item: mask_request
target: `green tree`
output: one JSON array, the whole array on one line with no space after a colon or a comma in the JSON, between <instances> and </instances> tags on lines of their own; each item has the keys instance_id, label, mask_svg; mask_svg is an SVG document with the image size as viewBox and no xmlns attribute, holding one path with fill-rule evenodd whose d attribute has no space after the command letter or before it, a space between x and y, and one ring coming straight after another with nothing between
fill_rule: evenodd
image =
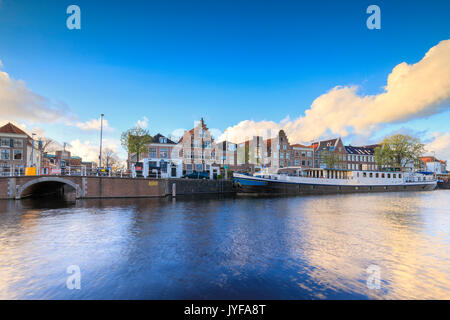
<instances>
[{"instance_id":1,"label":"green tree","mask_svg":"<svg viewBox=\"0 0 450 320\"><path fill-rule=\"evenodd\" d=\"M329 150L325 150L320 152L320 160L321 162L326 164L327 168L334 168L335 164L339 161L339 155L333 152L327 151Z\"/></svg>"},{"instance_id":2,"label":"green tree","mask_svg":"<svg viewBox=\"0 0 450 320\"><path fill-rule=\"evenodd\" d=\"M375 149L375 160L379 166L385 167L402 168L409 164L413 164L416 167L420 167L421 163L421 158L425 152L424 146L419 139L407 135L397 134L386 138L381 142L381 146Z\"/></svg>"},{"instance_id":3,"label":"green tree","mask_svg":"<svg viewBox=\"0 0 450 320\"><path fill-rule=\"evenodd\" d=\"M121 134L121 144L126 151L130 154L136 153L138 162L139 160L139 155L146 151L146 145L152 142L152 138L149 133L149 131L138 126L133 128L126 131Z\"/></svg>"}]
</instances>

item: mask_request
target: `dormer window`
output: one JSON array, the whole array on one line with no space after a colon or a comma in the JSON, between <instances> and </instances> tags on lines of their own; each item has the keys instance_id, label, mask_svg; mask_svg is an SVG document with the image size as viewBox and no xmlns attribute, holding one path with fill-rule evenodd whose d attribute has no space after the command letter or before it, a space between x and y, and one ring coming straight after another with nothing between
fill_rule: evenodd
<instances>
[{"instance_id":1,"label":"dormer window","mask_svg":"<svg viewBox=\"0 0 450 320\"><path fill-rule=\"evenodd\" d=\"M159 140L159 142L163 144L167 143L167 138L163 137L160 137Z\"/></svg>"}]
</instances>

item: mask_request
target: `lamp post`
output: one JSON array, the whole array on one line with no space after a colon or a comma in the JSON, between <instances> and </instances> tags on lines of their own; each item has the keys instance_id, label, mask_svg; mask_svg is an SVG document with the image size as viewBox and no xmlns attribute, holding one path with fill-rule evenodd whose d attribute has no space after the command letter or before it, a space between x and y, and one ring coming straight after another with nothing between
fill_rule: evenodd
<instances>
[{"instance_id":1,"label":"lamp post","mask_svg":"<svg viewBox=\"0 0 450 320\"><path fill-rule=\"evenodd\" d=\"M101 114L101 123L100 140L100 146L99 163L99 167L101 171L102 163L102 136L103 124L103 120L104 114Z\"/></svg>"},{"instance_id":2,"label":"lamp post","mask_svg":"<svg viewBox=\"0 0 450 320\"><path fill-rule=\"evenodd\" d=\"M34 136L37 134L33 133L32 134L32 143L31 158L31 167L34 167Z\"/></svg>"}]
</instances>

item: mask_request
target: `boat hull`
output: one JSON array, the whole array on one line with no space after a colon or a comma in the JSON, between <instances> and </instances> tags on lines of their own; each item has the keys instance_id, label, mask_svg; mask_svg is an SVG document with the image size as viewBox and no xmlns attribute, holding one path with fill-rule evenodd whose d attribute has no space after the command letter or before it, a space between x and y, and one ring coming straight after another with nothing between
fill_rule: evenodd
<instances>
[{"instance_id":1,"label":"boat hull","mask_svg":"<svg viewBox=\"0 0 450 320\"><path fill-rule=\"evenodd\" d=\"M439 189L450 189L450 182L438 182L437 186L438 186Z\"/></svg>"},{"instance_id":2,"label":"boat hull","mask_svg":"<svg viewBox=\"0 0 450 320\"><path fill-rule=\"evenodd\" d=\"M234 178L234 183L237 193L260 195L273 195L277 194L288 195L306 195L329 194L359 193L378 192L420 191L428 191L436 189L436 183L421 183L394 185L361 185L357 186L351 185L332 185L301 183L294 183L278 181L265 181L254 179L250 178Z\"/></svg>"}]
</instances>

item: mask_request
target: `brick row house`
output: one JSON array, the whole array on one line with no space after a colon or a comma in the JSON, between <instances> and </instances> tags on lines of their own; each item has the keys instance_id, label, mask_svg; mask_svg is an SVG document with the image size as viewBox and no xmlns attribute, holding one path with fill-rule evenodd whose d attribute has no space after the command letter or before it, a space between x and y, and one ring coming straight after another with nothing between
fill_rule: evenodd
<instances>
[{"instance_id":1,"label":"brick row house","mask_svg":"<svg viewBox=\"0 0 450 320\"><path fill-rule=\"evenodd\" d=\"M346 170L377 170L374 155L374 150L379 145L363 146L345 146L340 137L332 139L314 142L310 145L296 144L291 144L285 132L281 130L273 137L265 139L261 136L256 136L238 143L227 141L215 142L203 118L190 130L185 132L177 143L159 134L153 137L153 141L148 147L148 153L141 156L145 158L168 160L179 159L182 164L182 174L188 174L195 171L199 172L210 171L211 167L220 167L223 173L224 169L241 172L254 172L269 168L273 169L290 167L305 168L323 168L328 167L327 157L332 157L332 168ZM136 161L131 154L131 162Z\"/></svg>"},{"instance_id":2,"label":"brick row house","mask_svg":"<svg viewBox=\"0 0 450 320\"><path fill-rule=\"evenodd\" d=\"M25 168L35 166L38 173L40 171L41 161L41 152L37 140L33 143L31 137L24 131L11 123L8 123L0 128L0 175L4 176L17 175L25 175Z\"/></svg>"}]
</instances>

